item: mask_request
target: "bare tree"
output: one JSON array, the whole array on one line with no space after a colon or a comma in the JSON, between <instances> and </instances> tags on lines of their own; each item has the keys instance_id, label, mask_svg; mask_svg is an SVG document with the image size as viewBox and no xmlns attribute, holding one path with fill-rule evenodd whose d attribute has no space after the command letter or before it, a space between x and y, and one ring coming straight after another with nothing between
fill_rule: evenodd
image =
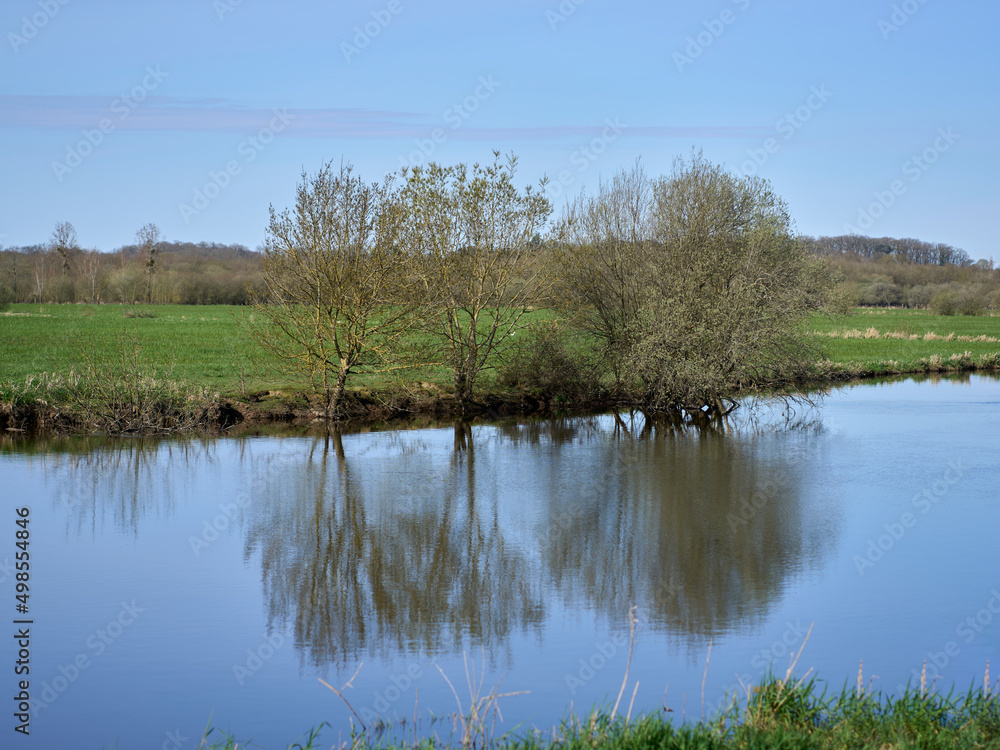
<instances>
[{"instance_id":1,"label":"bare tree","mask_svg":"<svg viewBox=\"0 0 1000 750\"><path fill-rule=\"evenodd\" d=\"M139 250L140 257L143 261L146 268L147 283L146 288L146 304L152 303L152 283L156 260L156 253L163 238L159 229L154 223L148 223L139 229L136 234L136 244Z\"/></svg>"},{"instance_id":2,"label":"bare tree","mask_svg":"<svg viewBox=\"0 0 1000 750\"><path fill-rule=\"evenodd\" d=\"M37 302L41 303L45 301L45 295L48 283L48 277L49 273L48 264L48 256L46 252L43 251L36 253L33 266L33 272L32 279L33 283L32 294Z\"/></svg>"},{"instance_id":3,"label":"bare tree","mask_svg":"<svg viewBox=\"0 0 1000 750\"><path fill-rule=\"evenodd\" d=\"M87 281L89 289L89 297L91 304L100 304L100 289L101 265L102 255L99 251L92 249L83 253L79 265L82 276Z\"/></svg>"},{"instance_id":4,"label":"bare tree","mask_svg":"<svg viewBox=\"0 0 1000 750\"><path fill-rule=\"evenodd\" d=\"M609 182L601 181L596 195L582 194L567 205L555 232L561 280L556 294L563 307L573 313L577 322L601 343L603 358L614 374L617 382L621 380L623 363L644 299L644 288L649 271L645 266L648 262L652 232L652 183L637 161L631 170L616 173Z\"/></svg>"},{"instance_id":5,"label":"bare tree","mask_svg":"<svg viewBox=\"0 0 1000 750\"><path fill-rule=\"evenodd\" d=\"M323 396L327 418L340 416L341 400L350 375L389 369L389 353L408 329L415 304L400 301L399 287L403 284L399 247L403 219L391 179L379 184L367 184L353 173L352 165L342 163L338 170L329 162L313 175L302 174L293 210L278 212L271 206L262 272L263 290L252 294L253 306L270 325L256 331L261 344L301 371L305 371Z\"/></svg>"},{"instance_id":6,"label":"bare tree","mask_svg":"<svg viewBox=\"0 0 1000 750\"><path fill-rule=\"evenodd\" d=\"M78 249L78 239L76 230L70 222L58 222L55 227L51 236L49 244L52 249L60 254L62 261L62 272L63 276L68 276L69 272L69 259L70 253Z\"/></svg>"},{"instance_id":7,"label":"bare tree","mask_svg":"<svg viewBox=\"0 0 1000 750\"><path fill-rule=\"evenodd\" d=\"M551 206L541 190L535 193L530 186L520 192L513 183L517 161L512 155L502 162L499 152L494 152L494 163L485 167L475 164L470 170L464 164L446 167L434 163L405 172L406 183L401 193L407 217L407 247L423 301L432 314L427 331L435 336L453 375L455 396L464 405L470 402L478 375L509 347L508 341L537 292L538 267L530 264L536 247L531 242L551 214Z\"/></svg>"}]
</instances>

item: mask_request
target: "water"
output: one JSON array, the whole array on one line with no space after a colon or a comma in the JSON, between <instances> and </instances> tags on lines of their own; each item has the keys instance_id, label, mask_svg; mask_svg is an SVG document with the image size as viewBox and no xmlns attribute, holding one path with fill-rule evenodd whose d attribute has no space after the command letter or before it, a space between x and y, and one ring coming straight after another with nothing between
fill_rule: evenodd
<instances>
[{"instance_id":1,"label":"water","mask_svg":"<svg viewBox=\"0 0 1000 750\"><path fill-rule=\"evenodd\" d=\"M548 729L567 713L615 703L628 663L631 607L635 616L633 653L621 710L657 711L694 719L715 708L726 693L761 678L769 665L782 674L799 651L798 674L811 670L834 689L856 681L860 659L865 682L889 691L918 678L924 661L940 687L980 685L988 658L1000 672L1000 381L974 376L963 379L864 385L836 390L816 407L744 415L725 433L643 431L642 417L600 418L316 437L256 437L167 441L68 440L4 444L0 467L4 511L0 539L0 611L8 624L15 618L15 507L30 506L30 693L35 703L26 747L195 747L208 721L266 748L285 747L324 720L328 744L348 734L352 711L321 679L337 689L366 724L418 716L422 732L452 733L448 713L470 705L470 690L521 692L499 700L507 730L521 722ZM4 694L16 694L14 624L1 651ZM10 701L5 736L13 735Z\"/></svg>"}]
</instances>

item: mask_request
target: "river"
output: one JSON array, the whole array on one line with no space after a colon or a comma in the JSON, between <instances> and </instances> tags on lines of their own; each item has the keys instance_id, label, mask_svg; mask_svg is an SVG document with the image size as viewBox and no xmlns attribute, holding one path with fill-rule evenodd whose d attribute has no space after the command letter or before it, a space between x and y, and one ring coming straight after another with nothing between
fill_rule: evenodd
<instances>
[{"instance_id":1,"label":"river","mask_svg":"<svg viewBox=\"0 0 1000 750\"><path fill-rule=\"evenodd\" d=\"M796 673L814 675L835 691L858 680L891 693L925 675L943 689L981 684L988 658L1000 673L1000 380L976 375L856 385L837 389L814 403L739 409L724 429L680 432L628 415L312 436L253 436L165 440L3 439L0 455L4 519L0 524L0 607L11 633L3 638L4 693L12 698L26 677L32 705L28 747L196 747L208 721L264 748L284 747L324 721L323 741L346 739L352 722L410 732L452 734L450 714L496 688L504 721L496 729L550 728L568 713L613 706L628 672L619 712L668 712L677 719L702 717L772 669L783 675L797 653ZM30 573L28 613L16 613L16 508L29 508ZM18 628L29 628L30 673L17 678Z\"/></svg>"}]
</instances>

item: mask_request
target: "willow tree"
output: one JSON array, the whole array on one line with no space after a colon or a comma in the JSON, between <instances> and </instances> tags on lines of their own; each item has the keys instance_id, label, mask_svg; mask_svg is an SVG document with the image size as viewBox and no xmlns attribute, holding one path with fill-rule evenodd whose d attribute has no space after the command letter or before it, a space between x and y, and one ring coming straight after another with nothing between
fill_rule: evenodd
<instances>
[{"instance_id":1,"label":"willow tree","mask_svg":"<svg viewBox=\"0 0 1000 750\"><path fill-rule=\"evenodd\" d=\"M403 224L396 192L390 178L379 184L368 184L353 173L352 165L327 163L314 175L304 173L297 189L294 209L278 212L271 206L262 267L262 288L252 294L252 305L268 324L256 330L258 341L298 371L305 372L324 399L326 417L338 417L348 379L353 374L386 369L393 346L407 330L413 306L399 301L398 289L403 280L400 264L399 242Z\"/></svg>"},{"instance_id":2,"label":"willow tree","mask_svg":"<svg viewBox=\"0 0 1000 750\"><path fill-rule=\"evenodd\" d=\"M579 325L599 342L602 357L619 382L622 378L624 361L630 350L630 343L644 298L648 276L642 265L647 257L652 217L652 183L638 162L630 170L617 173L609 180L601 182L595 194L582 193L565 207L555 232L560 281L557 286L556 297Z\"/></svg>"},{"instance_id":3,"label":"willow tree","mask_svg":"<svg viewBox=\"0 0 1000 750\"><path fill-rule=\"evenodd\" d=\"M736 176L696 154L688 160L678 160L671 175L649 181L641 172L622 173L591 202L577 202L586 210L574 220L582 232L566 249L564 267L565 286L607 342L612 343L624 380L623 384L646 409L725 411L724 403L748 388L787 383L802 373L812 355L801 325L814 297L818 274L794 234L787 206L764 179Z\"/></svg>"},{"instance_id":4,"label":"willow tree","mask_svg":"<svg viewBox=\"0 0 1000 750\"><path fill-rule=\"evenodd\" d=\"M816 269L795 234L787 205L773 190L769 182L755 176L738 177L696 155L689 161L678 160L672 174L654 185L652 249L655 270L643 312L636 327L636 342L630 362L643 382L647 402L721 411L723 401L748 388L785 384L801 375L814 355L805 335L804 320L815 297Z\"/></svg>"},{"instance_id":5,"label":"willow tree","mask_svg":"<svg viewBox=\"0 0 1000 750\"><path fill-rule=\"evenodd\" d=\"M509 348L511 338L538 291L539 267L533 263L536 245L532 242L547 220L552 208L544 193L544 180L536 193L530 185L521 191L513 184L518 160L513 155L502 160L499 152L494 152L494 162L487 166L462 164L448 167L433 163L406 171L401 196L407 219L406 245L411 262L411 274L416 283L414 292L429 313L425 330L435 339L443 360L452 371L455 397L465 406L472 400L478 376Z\"/></svg>"}]
</instances>

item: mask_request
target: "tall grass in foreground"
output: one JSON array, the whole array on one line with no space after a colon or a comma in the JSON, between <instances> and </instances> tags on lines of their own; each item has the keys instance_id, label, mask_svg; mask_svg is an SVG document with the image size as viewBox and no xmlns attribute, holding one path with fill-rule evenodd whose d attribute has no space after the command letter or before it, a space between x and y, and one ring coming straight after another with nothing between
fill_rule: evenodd
<instances>
[{"instance_id":1,"label":"tall grass in foreground","mask_svg":"<svg viewBox=\"0 0 1000 750\"><path fill-rule=\"evenodd\" d=\"M672 723L666 713L642 715L634 719L606 710L596 710L586 717L570 716L552 730L525 730L495 738L485 725L482 732L468 732L468 722L486 720L473 709L454 723L459 732L443 738L439 732L420 733L420 718L407 728L413 737L406 741L388 733L357 730L333 743L318 740L322 724L308 735L307 744L292 744L290 748L334 747L354 750L384 748L502 748L506 750L573 750L651 748L705 748L867 748L885 750L892 748L1000 748L1000 687L991 686L988 665L982 686L959 695L937 693L923 685L909 686L901 696L888 695L864 687L859 670L858 686L846 686L836 695L820 689L817 679L797 679L787 673L783 679L769 674L720 715L697 722ZM245 747L232 736L220 733L220 739L210 742L208 733L199 748L229 750Z\"/></svg>"}]
</instances>

